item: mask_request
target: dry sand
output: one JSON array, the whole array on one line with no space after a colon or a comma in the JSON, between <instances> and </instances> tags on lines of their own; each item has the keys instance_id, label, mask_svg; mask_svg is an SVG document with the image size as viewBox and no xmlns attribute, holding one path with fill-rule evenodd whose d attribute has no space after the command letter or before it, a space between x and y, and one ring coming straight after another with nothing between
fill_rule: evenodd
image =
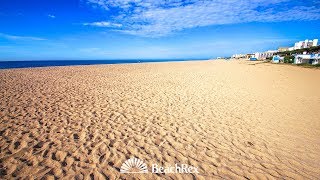
<instances>
[{"instance_id":1,"label":"dry sand","mask_svg":"<svg viewBox=\"0 0 320 180\"><path fill-rule=\"evenodd\" d=\"M66 178L87 179L92 178L129 179L133 177L143 179L221 179L276 179L280 178L291 179L316 179L320 177L320 70L255 62L222 61L184 62L114 65L106 65L0 70L0 179L7 179L15 177L30 178ZM150 164L171 165L175 163L185 163L199 168L200 174L120 174L121 164L130 157L137 157L144 161L150 168Z\"/></svg>"}]
</instances>

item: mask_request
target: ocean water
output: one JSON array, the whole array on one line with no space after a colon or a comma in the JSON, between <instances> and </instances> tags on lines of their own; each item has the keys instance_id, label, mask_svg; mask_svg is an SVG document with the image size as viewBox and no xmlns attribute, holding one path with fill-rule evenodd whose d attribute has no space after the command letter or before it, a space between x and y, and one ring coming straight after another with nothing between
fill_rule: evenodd
<instances>
[{"instance_id":1,"label":"ocean water","mask_svg":"<svg viewBox=\"0 0 320 180\"><path fill-rule=\"evenodd\" d=\"M158 62L180 61L189 61L180 59L178 60L58 60L32 61L0 61L0 69L22 68L40 67L59 66L67 66L84 65L88 65L109 64L120 64L137 63Z\"/></svg>"}]
</instances>

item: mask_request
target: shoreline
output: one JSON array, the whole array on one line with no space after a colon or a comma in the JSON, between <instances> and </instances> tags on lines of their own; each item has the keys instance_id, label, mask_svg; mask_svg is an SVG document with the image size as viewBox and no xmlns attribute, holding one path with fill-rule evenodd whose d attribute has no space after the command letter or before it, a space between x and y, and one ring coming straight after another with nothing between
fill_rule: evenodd
<instances>
[{"instance_id":1,"label":"shoreline","mask_svg":"<svg viewBox=\"0 0 320 180\"><path fill-rule=\"evenodd\" d=\"M3 70L10 70L17 69L17 70L21 69L48 68L69 67L79 67L94 66L115 65L127 65L134 64L132 65L139 64L162 63L175 63L179 62L179 63L188 62L192 62L213 61L234 61L242 63L245 63L253 65L262 64L269 64L276 65L289 66L302 68L313 69L320 69L320 66L311 65L307 64L301 64L295 65L297 64L281 63L273 63L270 61L261 60L253 61L241 59L232 59L228 60L224 59L190 59L186 60L157 60L151 61L137 62L133 62L113 63L108 63L102 64L104 63L98 64L84 64L64 65L48 65L44 66L24 67L16 67L2 68L0 65L0 71ZM29 62L49 62L51 61L26 61ZM5 61L8 62L25 62L23 61ZM93 60L79 60L85 62L91 61ZM64 61L62 60L57 60L62 62ZM51 62L56 62L57 61L53 61ZM69 60L72 61L74 60Z\"/></svg>"},{"instance_id":2,"label":"shoreline","mask_svg":"<svg viewBox=\"0 0 320 180\"><path fill-rule=\"evenodd\" d=\"M211 60L209 59L181 59L173 60L167 59L163 60L159 59L157 60L59 60L29 61L0 61L0 70L3 69L12 69L29 68L50 67L55 67L72 66L76 66L97 65L101 65L120 64L134 64L149 63L170 62L183 62L196 61L200 61Z\"/></svg>"}]
</instances>

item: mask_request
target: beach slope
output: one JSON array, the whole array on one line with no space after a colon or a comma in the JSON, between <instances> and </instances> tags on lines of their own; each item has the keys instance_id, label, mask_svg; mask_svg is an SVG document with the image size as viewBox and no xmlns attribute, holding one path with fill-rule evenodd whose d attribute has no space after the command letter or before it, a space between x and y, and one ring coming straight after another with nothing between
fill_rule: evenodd
<instances>
[{"instance_id":1,"label":"beach slope","mask_svg":"<svg viewBox=\"0 0 320 180\"><path fill-rule=\"evenodd\" d=\"M82 66L0 70L0 179L23 178L68 178L86 179L90 178L101 179L124 179L133 177L143 179L179 178L190 179L256 179L271 178L318 179L320 174L320 70L257 62L233 61L193 61L183 62ZM199 174L121 174L120 169L123 162L132 157L139 158L146 163L150 172L151 163L166 166L182 163L199 168Z\"/></svg>"}]
</instances>

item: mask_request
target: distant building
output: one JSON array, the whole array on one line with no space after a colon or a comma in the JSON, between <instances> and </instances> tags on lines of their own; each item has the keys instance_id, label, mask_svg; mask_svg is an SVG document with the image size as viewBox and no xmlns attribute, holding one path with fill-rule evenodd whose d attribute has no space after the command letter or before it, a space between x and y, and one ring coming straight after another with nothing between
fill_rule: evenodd
<instances>
[{"instance_id":1,"label":"distant building","mask_svg":"<svg viewBox=\"0 0 320 180\"><path fill-rule=\"evenodd\" d=\"M279 47L278 50L280 52L282 52L289 51L289 47Z\"/></svg>"},{"instance_id":2,"label":"distant building","mask_svg":"<svg viewBox=\"0 0 320 180\"><path fill-rule=\"evenodd\" d=\"M256 54L236 54L232 55L232 58L237 59L249 59L256 56L254 55Z\"/></svg>"},{"instance_id":3,"label":"distant building","mask_svg":"<svg viewBox=\"0 0 320 180\"><path fill-rule=\"evenodd\" d=\"M296 42L293 47L279 47L278 50L271 50L264 52L260 52L245 54L236 54L232 55L232 58L237 59L245 59L249 60L251 59L264 60L272 57L279 52L292 51L299 49L308 48L318 46L318 39L310 40L307 39L303 41ZM296 62L299 63L304 61L303 57L298 57ZM319 59L315 59L317 60L312 61L313 63L317 63ZM320 51L317 52L320 53ZM277 56L276 59L278 58ZM282 60L281 58L280 61ZM302 60L300 59L302 58Z\"/></svg>"},{"instance_id":4,"label":"distant building","mask_svg":"<svg viewBox=\"0 0 320 180\"><path fill-rule=\"evenodd\" d=\"M231 56L233 57L232 58L236 59L245 58L247 56L244 54L235 54Z\"/></svg>"},{"instance_id":5,"label":"distant building","mask_svg":"<svg viewBox=\"0 0 320 180\"><path fill-rule=\"evenodd\" d=\"M294 49L294 47L290 47L289 46L288 51L293 51Z\"/></svg>"},{"instance_id":6,"label":"distant building","mask_svg":"<svg viewBox=\"0 0 320 180\"><path fill-rule=\"evenodd\" d=\"M313 42L312 47L313 45L313 47L318 45L318 39L314 39Z\"/></svg>"},{"instance_id":7,"label":"distant building","mask_svg":"<svg viewBox=\"0 0 320 180\"><path fill-rule=\"evenodd\" d=\"M294 49L301 49L302 47L302 45L303 41L298 41L300 42L296 42L294 46Z\"/></svg>"},{"instance_id":8,"label":"distant building","mask_svg":"<svg viewBox=\"0 0 320 180\"><path fill-rule=\"evenodd\" d=\"M275 55L274 57L273 55L272 62L275 63L281 63L279 62L284 60L284 57L280 57L279 55Z\"/></svg>"},{"instance_id":9,"label":"distant building","mask_svg":"<svg viewBox=\"0 0 320 180\"><path fill-rule=\"evenodd\" d=\"M318 45L318 39L310 40L306 39L305 41L300 41L295 43L294 48L294 49L298 49L307 48L313 47Z\"/></svg>"},{"instance_id":10,"label":"distant building","mask_svg":"<svg viewBox=\"0 0 320 180\"><path fill-rule=\"evenodd\" d=\"M274 54L278 52L277 50L268 50L270 51L262 52L258 52L254 54L254 58L257 58L259 60L264 60L268 58L273 57Z\"/></svg>"},{"instance_id":11,"label":"distant building","mask_svg":"<svg viewBox=\"0 0 320 180\"><path fill-rule=\"evenodd\" d=\"M245 55L246 60L247 59L251 59L249 58L255 57L255 54L249 54L251 53Z\"/></svg>"},{"instance_id":12,"label":"distant building","mask_svg":"<svg viewBox=\"0 0 320 180\"><path fill-rule=\"evenodd\" d=\"M319 64L320 59L320 55L318 54L298 54L300 55L296 55L294 60L294 64L312 64L314 65Z\"/></svg>"}]
</instances>

